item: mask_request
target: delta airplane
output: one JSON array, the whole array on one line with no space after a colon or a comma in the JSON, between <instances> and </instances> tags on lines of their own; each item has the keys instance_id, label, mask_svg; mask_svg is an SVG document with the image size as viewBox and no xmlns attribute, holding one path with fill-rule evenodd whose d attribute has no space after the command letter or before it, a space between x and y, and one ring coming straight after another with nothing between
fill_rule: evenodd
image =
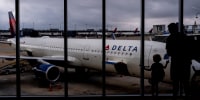
<instances>
[{"instance_id":1,"label":"delta airplane","mask_svg":"<svg viewBox=\"0 0 200 100\"><path fill-rule=\"evenodd\" d=\"M64 38L52 38L46 36L42 37L20 37L20 51L27 51L28 56L20 56L20 59L28 59L26 60L34 59L41 63L35 67L37 71L45 73L45 77L50 81L56 81L59 76L59 71L56 64L55 65L47 61L59 61L64 62ZM140 58L141 60L140 53L141 49L140 40L106 40L106 47L104 48L106 51L106 72L110 72L117 73L124 75L129 75L131 76L140 77ZM68 38L68 55L67 59L70 66L77 68L89 69L102 70L102 39L82 39ZM165 43L161 42L145 40L144 66L150 66L153 62L152 58L154 54L160 54L163 58L161 62L164 65L167 59L164 59L166 54ZM15 22L12 12L9 12L10 24L12 34L14 34L16 30L15 29ZM195 70L200 70L200 65L198 61L194 60L191 68L191 79L194 74ZM170 82L170 65L169 63L165 71L166 75L163 81ZM16 38L9 38L6 42L10 43L12 47L16 48ZM144 75L148 80L151 76L151 71L145 71ZM1 55L0 58L15 58L15 56L5 56Z\"/></svg>"},{"instance_id":2,"label":"delta airplane","mask_svg":"<svg viewBox=\"0 0 200 100\"><path fill-rule=\"evenodd\" d=\"M130 32L124 32L119 35L124 36L128 37L131 36L136 36L140 35L140 30L139 32L138 27L137 27L132 31L133 33L133 34Z\"/></svg>"}]
</instances>

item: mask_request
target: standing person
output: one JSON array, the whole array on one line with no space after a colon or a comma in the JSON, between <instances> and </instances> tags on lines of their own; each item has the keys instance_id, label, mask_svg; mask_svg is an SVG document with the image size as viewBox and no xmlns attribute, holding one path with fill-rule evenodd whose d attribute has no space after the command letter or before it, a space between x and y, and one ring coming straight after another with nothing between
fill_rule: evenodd
<instances>
[{"instance_id":1,"label":"standing person","mask_svg":"<svg viewBox=\"0 0 200 100\"><path fill-rule=\"evenodd\" d=\"M153 59L154 63L151 65L150 69L146 69L144 70L152 71L151 74L151 81L152 87L151 85L152 91L152 96L158 96L158 87L159 81L160 83L163 79L165 75L164 68L166 68L168 63L170 62L168 60L165 65L164 67L162 63L160 63L161 59L161 56L159 54L155 54L153 57Z\"/></svg>"},{"instance_id":2,"label":"standing person","mask_svg":"<svg viewBox=\"0 0 200 100\"><path fill-rule=\"evenodd\" d=\"M177 97L179 90L183 90L185 94L185 96L189 96L190 94L190 85L189 81L190 77L190 72L191 58L190 51L189 42L190 44L188 37L183 33L178 32L178 25L175 23L171 23L168 25L168 29L170 33L170 34L166 41L166 49L167 53L171 58L171 62L170 73L171 79L173 83L173 96ZM179 89L182 87L183 87L183 89Z\"/></svg>"}]
</instances>

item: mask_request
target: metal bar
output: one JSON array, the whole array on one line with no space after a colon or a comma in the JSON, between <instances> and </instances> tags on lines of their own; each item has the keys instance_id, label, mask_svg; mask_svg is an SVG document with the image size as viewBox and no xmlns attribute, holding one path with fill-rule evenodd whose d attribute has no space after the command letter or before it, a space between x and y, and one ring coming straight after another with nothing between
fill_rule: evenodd
<instances>
[{"instance_id":1,"label":"metal bar","mask_svg":"<svg viewBox=\"0 0 200 100\"><path fill-rule=\"evenodd\" d=\"M140 73L141 75L140 80L140 84L141 88L139 89L141 89L140 93L141 91L141 96L144 96L144 33L145 25L144 27L145 23L144 25L145 21L145 1L143 0L141 0L141 45L140 49L141 47L140 60L140 68L141 72Z\"/></svg>"},{"instance_id":2,"label":"metal bar","mask_svg":"<svg viewBox=\"0 0 200 100\"><path fill-rule=\"evenodd\" d=\"M68 67L67 69L68 65L67 60L68 52L67 45L68 47L67 42L68 44L67 37L68 23L67 25L68 21L68 19L67 12L68 14L67 10L68 6L67 5L67 0L64 0L64 33L63 34L64 38L64 42L63 40L64 44L64 57L65 65L67 66L64 67L65 71L64 73L65 73L64 79L65 77L64 81L65 79L64 83L65 81L65 89L64 90L65 94L65 98L69 97L68 96L68 75L69 77L68 72Z\"/></svg>"},{"instance_id":3,"label":"metal bar","mask_svg":"<svg viewBox=\"0 0 200 100\"><path fill-rule=\"evenodd\" d=\"M103 33L102 37L103 35L102 40L102 81L103 85L102 90L102 96L105 97L106 93L105 88L106 90L105 81L106 81L105 78L105 42L106 44L105 39L105 35L106 31L105 33L106 27L106 1L104 0L102 0L102 35Z\"/></svg>"},{"instance_id":4,"label":"metal bar","mask_svg":"<svg viewBox=\"0 0 200 100\"><path fill-rule=\"evenodd\" d=\"M20 19L19 21L20 17L19 19L20 15L20 9L19 11L20 1L18 0L16 0L15 5L16 15L15 13L16 17L16 72L17 70L16 77L16 94L17 98L20 98L21 97L21 93L20 80L20 65L19 67L20 61L20 43L19 45L20 41L20 38L19 40L20 34Z\"/></svg>"},{"instance_id":5,"label":"metal bar","mask_svg":"<svg viewBox=\"0 0 200 100\"><path fill-rule=\"evenodd\" d=\"M183 29L183 12L184 0L179 0L179 32L183 33L184 32Z\"/></svg>"}]
</instances>

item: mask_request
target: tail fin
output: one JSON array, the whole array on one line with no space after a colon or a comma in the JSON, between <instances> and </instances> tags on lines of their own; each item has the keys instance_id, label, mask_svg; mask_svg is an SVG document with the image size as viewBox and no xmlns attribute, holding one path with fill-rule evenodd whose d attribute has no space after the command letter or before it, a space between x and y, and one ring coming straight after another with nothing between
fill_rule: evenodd
<instances>
[{"instance_id":1,"label":"tail fin","mask_svg":"<svg viewBox=\"0 0 200 100\"><path fill-rule=\"evenodd\" d=\"M135 33L139 32L138 28L137 28L132 32Z\"/></svg>"},{"instance_id":2,"label":"tail fin","mask_svg":"<svg viewBox=\"0 0 200 100\"><path fill-rule=\"evenodd\" d=\"M112 39L115 40L116 39L115 34L117 30L117 28L115 28L112 34Z\"/></svg>"},{"instance_id":3,"label":"tail fin","mask_svg":"<svg viewBox=\"0 0 200 100\"><path fill-rule=\"evenodd\" d=\"M150 35L153 31L153 28L152 27L149 31Z\"/></svg>"},{"instance_id":4,"label":"tail fin","mask_svg":"<svg viewBox=\"0 0 200 100\"><path fill-rule=\"evenodd\" d=\"M16 22L14 17L12 11L10 11L8 12L9 20L10 28L11 36L14 37L16 33Z\"/></svg>"}]
</instances>

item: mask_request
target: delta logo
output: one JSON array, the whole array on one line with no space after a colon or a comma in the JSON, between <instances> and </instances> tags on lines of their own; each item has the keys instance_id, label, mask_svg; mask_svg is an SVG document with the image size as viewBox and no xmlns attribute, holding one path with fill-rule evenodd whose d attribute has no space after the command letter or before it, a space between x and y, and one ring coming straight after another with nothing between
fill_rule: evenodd
<instances>
[{"instance_id":1,"label":"delta logo","mask_svg":"<svg viewBox=\"0 0 200 100\"><path fill-rule=\"evenodd\" d=\"M112 45L110 49L110 46L111 45L106 45L105 50L109 50L112 49L110 50L117 51L126 51L133 52L137 52L138 50L137 46L130 46L116 45Z\"/></svg>"}]
</instances>

